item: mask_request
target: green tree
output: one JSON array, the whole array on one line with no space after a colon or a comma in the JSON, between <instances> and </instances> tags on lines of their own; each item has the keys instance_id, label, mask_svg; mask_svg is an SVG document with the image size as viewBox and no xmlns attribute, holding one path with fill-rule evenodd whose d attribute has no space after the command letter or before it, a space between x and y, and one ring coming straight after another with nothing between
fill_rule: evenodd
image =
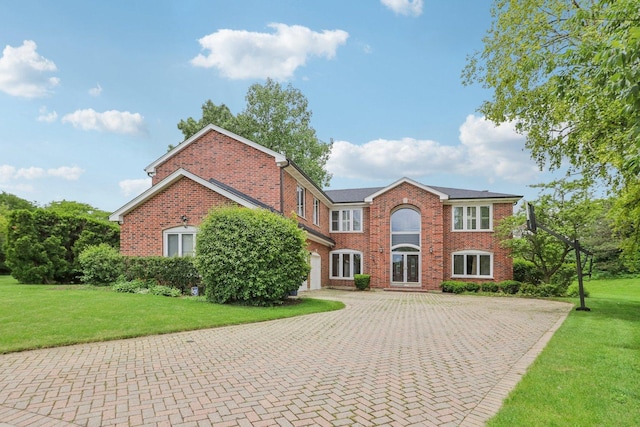
<instances>
[{"instance_id":1,"label":"green tree","mask_svg":"<svg viewBox=\"0 0 640 427\"><path fill-rule=\"evenodd\" d=\"M541 193L537 200L530 202L535 206L536 220L547 227L571 240L580 239L589 235L595 221L600 216L601 208L601 203L593 200L591 192L580 182L560 180L551 183L533 186L541 189ZM497 227L498 234L503 238L502 244L510 249L514 258L521 258L533 263L541 276L544 283L559 283L565 281L566 271L565 266L570 265L575 269L575 255L573 251L573 246L566 243L541 229L534 233L525 230L526 216L523 207L520 211L511 217L504 220Z\"/></svg>"},{"instance_id":2,"label":"green tree","mask_svg":"<svg viewBox=\"0 0 640 427\"><path fill-rule=\"evenodd\" d=\"M314 182L321 186L328 186L331 176L325 168L333 144L320 141L310 123L312 114L308 107L308 101L304 95L290 84L286 87L268 78L264 85L256 84L249 87L246 98L246 109L234 117L226 105L216 105L209 100L202 105L202 117L199 121L192 118L181 120L178 126L186 140L205 126L211 123L226 129L284 155L295 162Z\"/></svg>"},{"instance_id":3,"label":"green tree","mask_svg":"<svg viewBox=\"0 0 640 427\"><path fill-rule=\"evenodd\" d=\"M636 0L495 0L492 10L493 22L484 40L484 49L470 57L462 78L468 84L477 82L494 91L491 99L483 103L479 110L494 123L515 122L518 130L527 135L526 145L539 165L557 169L567 161L573 170L592 180L602 178L619 198L629 201L640 199L639 171L640 167L640 3ZM626 252L636 257L640 233L640 215L627 202L614 204L614 216L625 219L618 222L618 227L627 231Z\"/></svg>"},{"instance_id":4,"label":"green tree","mask_svg":"<svg viewBox=\"0 0 640 427\"><path fill-rule=\"evenodd\" d=\"M8 217L10 212L14 210L23 209L29 210L31 211L36 209L36 206L32 203L12 194L7 193L3 191L0 195L0 274L9 274L10 270L6 263L6 257L5 248L7 240L8 226L9 221Z\"/></svg>"},{"instance_id":5,"label":"green tree","mask_svg":"<svg viewBox=\"0 0 640 427\"><path fill-rule=\"evenodd\" d=\"M44 206L44 209L54 212L60 215L74 216L78 217L91 218L99 221L108 222L109 212L98 209L88 204L79 202L63 200L61 201L54 201Z\"/></svg>"},{"instance_id":6,"label":"green tree","mask_svg":"<svg viewBox=\"0 0 640 427\"><path fill-rule=\"evenodd\" d=\"M308 253L306 247L305 232L298 227L296 221L262 209L251 209L235 207L225 207L212 210L200 226L197 242L195 264L201 276L207 299L215 303L237 303L253 305L272 305L281 303L293 291L297 290L309 273Z\"/></svg>"}]
</instances>

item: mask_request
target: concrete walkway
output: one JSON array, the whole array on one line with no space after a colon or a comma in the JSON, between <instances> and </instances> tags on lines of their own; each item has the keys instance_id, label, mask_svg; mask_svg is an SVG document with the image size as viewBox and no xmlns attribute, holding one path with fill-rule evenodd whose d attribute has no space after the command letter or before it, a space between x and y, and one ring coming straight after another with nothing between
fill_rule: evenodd
<instances>
[{"instance_id":1,"label":"concrete walkway","mask_svg":"<svg viewBox=\"0 0 640 427\"><path fill-rule=\"evenodd\" d=\"M509 298L490 298L421 293L321 291L310 292L313 297L337 299L348 304L345 310L254 324L17 353L0 356L0 426L300 426L304 425L479 426L497 412L503 400L566 317L571 305L563 303Z\"/></svg>"}]
</instances>

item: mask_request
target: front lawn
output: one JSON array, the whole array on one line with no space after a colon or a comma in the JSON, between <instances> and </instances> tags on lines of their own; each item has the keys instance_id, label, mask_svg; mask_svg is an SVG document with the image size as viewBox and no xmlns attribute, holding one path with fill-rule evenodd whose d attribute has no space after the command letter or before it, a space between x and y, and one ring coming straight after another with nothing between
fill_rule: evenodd
<instances>
[{"instance_id":1,"label":"front lawn","mask_svg":"<svg viewBox=\"0 0 640 427\"><path fill-rule=\"evenodd\" d=\"M77 343L109 340L262 321L340 309L345 306L341 302L303 298L300 303L268 308L261 308L210 304L194 298L172 298L152 295L128 294L112 292L110 288L76 285L21 285L9 276L0 276L0 354L37 348L67 345Z\"/></svg>"},{"instance_id":2,"label":"front lawn","mask_svg":"<svg viewBox=\"0 0 640 427\"><path fill-rule=\"evenodd\" d=\"M572 311L562 326L555 334L543 352L532 365L522 380L506 400L500 412L488 422L488 426L629 426L640 425L640 279L628 279L591 281L584 284L592 296L586 299L586 305L592 312ZM574 303L579 307L579 301L575 298Z\"/></svg>"}]
</instances>

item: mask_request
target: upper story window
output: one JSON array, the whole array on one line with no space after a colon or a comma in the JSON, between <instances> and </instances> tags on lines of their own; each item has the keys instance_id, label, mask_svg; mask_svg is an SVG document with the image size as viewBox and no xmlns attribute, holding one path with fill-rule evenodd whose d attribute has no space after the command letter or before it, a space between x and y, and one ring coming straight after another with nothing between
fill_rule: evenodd
<instances>
[{"instance_id":1,"label":"upper story window","mask_svg":"<svg viewBox=\"0 0 640 427\"><path fill-rule=\"evenodd\" d=\"M299 185L298 185L296 189L297 199L297 215L300 217L304 218L305 216L305 188Z\"/></svg>"},{"instance_id":2,"label":"upper story window","mask_svg":"<svg viewBox=\"0 0 640 427\"><path fill-rule=\"evenodd\" d=\"M197 231L195 227L186 227L182 226L166 230L163 233L163 250L164 256L170 257L177 256L193 256L195 252L196 237Z\"/></svg>"},{"instance_id":3,"label":"upper story window","mask_svg":"<svg viewBox=\"0 0 640 427\"><path fill-rule=\"evenodd\" d=\"M362 270L362 253L358 251L348 250L341 250L341 251L330 252L330 264L331 278L338 279L352 279L355 274L361 274Z\"/></svg>"},{"instance_id":4,"label":"upper story window","mask_svg":"<svg viewBox=\"0 0 640 427\"><path fill-rule=\"evenodd\" d=\"M314 198L313 203L313 224L315 225L319 225L320 223L320 202L318 199Z\"/></svg>"},{"instance_id":5,"label":"upper story window","mask_svg":"<svg viewBox=\"0 0 640 427\"><path fill-rule=\"evenodd\" d=\"M355 209L351 209L331 210L331 232L362 232L362 208L357 208Z\"/></svg>"},{"instance_id":6,"label":"upper story window","mask_svg":"<svg viewBox=\"0 0 640 427\"><path fill-rule=\"evenodd\" d=\"M420 240L421 220L420 213L410 208L404 208L394 212L391 216L391 235L392 240L391 244L392 248L405 245L412 245L416 247L420 247Z\"/></svg>"},{"instance_id":7,"label":"upper story window","mask_svg":"<svg viewBox=\"0 0 640 427\"><path fill-rule=\"evenodd\" d=\"M493 256L490 252L474 251L461 251L453 254L453 277L472 277L489 278L493 276Z\"/></svg>"},{"instance_id":8,"label":"upper story window","mask_svg":"<svg viewBox=\"0 0 640 427\"><path fill-rule=\"evenodd\" d=\"M492 230L492 205L471 205L467 206L453 206L453 229L459 231Z\"/></svg>"}]
</instances>

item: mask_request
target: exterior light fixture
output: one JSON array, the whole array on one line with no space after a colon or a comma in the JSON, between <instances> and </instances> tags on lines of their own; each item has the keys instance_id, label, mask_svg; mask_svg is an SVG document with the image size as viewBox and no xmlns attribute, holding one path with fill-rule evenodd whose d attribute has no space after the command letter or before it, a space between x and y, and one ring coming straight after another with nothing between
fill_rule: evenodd
<instances>
[{"instance_id":1,"label":"exterior light fixture","mask_svg":"<svg viewBox=\"0 0 640 427\"><path fill-rule=\"evenodd\" d=\"M184 227L186 228L187 226L188 219L186 215L183 215L180 217L182 221Z\"/></svg>"}]
</instances>

